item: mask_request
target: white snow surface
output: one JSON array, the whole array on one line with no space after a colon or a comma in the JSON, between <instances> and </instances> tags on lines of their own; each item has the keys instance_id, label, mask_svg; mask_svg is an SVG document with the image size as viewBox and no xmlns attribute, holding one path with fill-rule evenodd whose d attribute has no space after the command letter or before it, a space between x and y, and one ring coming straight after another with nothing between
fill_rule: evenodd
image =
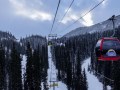
<instances>
[{"instance_id":1,"label":"white snow surface","mask_svg":"<svg viewBox=\"0 0 120 90\"><path fill-rule=\"evenodd\" d=\"M55 90L67 90L67 86L62 82L60 81L57 81L57 77L57 70L52 60L51 50L50 47L52 46L48 46L48 50L49 64L49 68L47 73L48 73L47 81L49 88L49 90L54 90L52 89L54 88L49 86L54 83L50 83L51 79L52 81L56 81L58 82L55 83L58 83L58 86L55 87ZM96 77L91 73L87 71L88 67L88 63L90 66L90 58L89 58L87 59L86 59L82 65L82 69L83 71L85 67L85 69L87 78L88 86L88 90L103 90L103 84L100 82L99 81L97 78L98 77ZM26 57L24 54L22 57L23 61L22 59L22 82L23 80L24 75L23 77L24 74L26 69ZM111 90L111 87L109 86L107 86L107 90ZM44 90L43 87L43 83L41 84L42 86L42 90Z\"/></svg>"},{"instance_id":2,"label":"white snow surface","mask_svg":"<svg viewBox=\"0 0 120 90\"><path fill-rule=\"evenodd\" d=\"M87 78L88 86L88 90L103 90L103 84L100 82L99 82L98 78L93 75L92 73L88 72L87 68L88 70L88 65L90 65L90 58L86 59L82 65L82 69L83 71L85 67L85 69ZM111 87L109 86L107 86L107 90L111 90Z\"/></svg>"},{"instance_id":3,"label":"white snow surface","mask_svg":"<svg viewBox=\"0 0 120 90\"><path fill-rule=\"evenodd\" d=\"M67 86L62 82L57 80L57 70L52 60L51 50L51 46L48 46L48 51L49 63L48 76L48 80L47 80L49 88L49 90L54 90L52 89L54 88L49 86L53 84L52 82L50 84L50 81L57 81L56 83L58 83L58 86L55 87L55 90L67 90Z\"/></svg>"},{"instance_id":4,"label":"white snow surface","mask_svg":"<svg viewBox=\"0 0 120 90\"><path fill-rule=\"evenodd\" d=\"M87 78L88 86L88 90L103 90L103 84L100 82L99 81L97 78L98 77L95 77L91 72L91 74L87 71L88 67L88 63L90 66L90 58L89 58L87 59L86 59L82 66L82 69L86 68L85 69Z\"/></svg>"},{"instance_id":5,"label":"white snow surface","mask_svg":"<svg viewBox=\"0 0 120 90\"><path fill-rule=\"evenodd\" d=\"M24 79L23 78L24 78L24 74L26 70L26 56L24 54L22 57L22 63L21 61L22 66L22 83Z\"/></svg>"},{"instance_id":6,"label":"white snow surface","mask_svg":"<svg viewBox=\"0 0 120 90\"><path fill-rule=\"evenodd\" d=\"M67 90L67 88L65 84L60 81L58 81L57 80L57 69L55 68L55 64L54 66L51 56L52 58L50 47L49 45L48 50L49 63L48 76L47 78L49 79L47 81L49 86L51 84L53 83L50 83L50 80L55 81L57 81L57 84L58 82L58 86L55 87L55 90ZM22 81L23 83L24 74L26 70L26 56L25 55L21 55L22 59L22 63L21 61L22 67L21 66L22 73ZM49 87L49 90L53 90L53 87ZM43 87L43 81L41 84L42 86L42 90L44 90ZM52 75L50 74L52 73ZM52 72L51 71L52 69Z\"/></svg>"}]
</instances>

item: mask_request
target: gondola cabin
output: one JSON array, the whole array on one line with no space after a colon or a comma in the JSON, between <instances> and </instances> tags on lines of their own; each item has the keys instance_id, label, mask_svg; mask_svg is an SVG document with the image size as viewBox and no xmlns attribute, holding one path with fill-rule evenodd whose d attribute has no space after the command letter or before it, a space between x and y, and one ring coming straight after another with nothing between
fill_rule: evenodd
<instances>
[{"instance_id":1,"label":"gondola cabin","mask_svg":"<svg viewBox=\"0 0 120 90\"><path fill-rule=\"evenodd\" d=\"M112 38L106 37L104 37L99 40L98 41L95 48L95 52L96 54L97 60L106 61L116 61L120 60L120 41L116 38L114 38L110 37Z\"/></svg>"}]
</instances>

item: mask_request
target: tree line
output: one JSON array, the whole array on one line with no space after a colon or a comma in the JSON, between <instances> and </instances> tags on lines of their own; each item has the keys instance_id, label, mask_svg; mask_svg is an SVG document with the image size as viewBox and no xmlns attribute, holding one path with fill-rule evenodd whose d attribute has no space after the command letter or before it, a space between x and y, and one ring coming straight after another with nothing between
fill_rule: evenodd
<instances>
[{"instance_id":1,"label":"tree line","mask_svg":"<svg viewBox=\"0 0 120 90\"><path fill-rule=\"evenodd\" d=\"M22 54L16 48L16 44L14 43L13 42L12 49L6 51L4 46L1 43L0 48L0 90L41 90L43 87L46 90L47 86L47 74L48 64L47 45L42 45L41 47L38 45L37 49L30 48L32 47L28 41L26 48L26 52L25 57L26 55L26 62L25 71L26 72L22 73L22 63L21 65L22 58Z\"/></svg>"},{"instance_id":2,"label":"tree line","mask_svg":"<svg viewBox=\"0 0 120 90\"><path fill-rule=\"evenodd\" d=\"M104 90L108 89L106 88L108 85L111 86L112 90L118 90L120 89L119 84L120 86L120 78L119 80L120 72L120 63L119 59L118 61L112 61L114 62L110 61L105 61L107 62L98 61L96 58L95 53L96 52L91 52L91 65L89 66L91 71L94 73L103 84L103 88ZM111 36L113 33L114 32L110 30L102 33L98 33L101 34L103 35L101 36L108 37L106 36ZM115 36L113 37L117 37L120 41L120 27L119 27L115 29L116 31ZM101 77L102 74L103 75L105 76L105 77ZM101 37L99 36L97 39L98 39ZM96 45L92 46L95 47L95 46ZM93 51L94 47L92 50ZM104 78L106 77L107 77L108 78ZM99 74L100 74L101 74L100 76ZM93 39L94 41L94 38Z\"/></svg>"},{"instance_id":3,"label":"tree line","mask_svg":"<svg viewBox=\"0 0 120 90\"><path fill-rule=\"evenodd\" d=\"M54 62L58 70L58 79L62 81L67 84L68 90L80 90L78 89L84 90L88 90L87 78L84 70L84 76L83 74L83 70L81 70L81 65L84 61L86 58L91 57L91 62L89 66L88 64L88 71L92 72L98 77L99 81L103 83L104 87L103 86L104 90L106 90L107 85L111 86L114 90L119 90L120 79L116 79L120 76L120 65L119 61L112 64L110 63L112 62L105 63L97 61L96 58L94 51L95 46L98 40L102 37L109 37L113 34L113 30L109 30L105 31L97 32L97 29L96 32L92 33L87 33L83 35L75 36L67 38L64 37L56 40L56 44L52 47L52 53L54 57ZM105 78L101 78L101 76L95 73L95 71L100 73L100 74L104 75L109 78L113 80L115 81L113 82L111 82ZM120 28L119 26L116 30L115 37L118 37L116 38L120 39ZM61 43L63 44L60 44Z\"/></svg>"},{"instance_id":4,"label":"tree line","mask_svg":"<svg viewBox=\"0 0 120 90\"><path fill-rule=\"evenodd\" d=\"M67 86L68 90L88 90L88 86L86 74L85 69L82 69L82 66L81 66L83 62L83 59L87 58L90 55L89 50L87 47L88 46L86 35L82 35L84 36L78 36L69 38L65 39L67 38L60 40L62 41L58 40L59 42L59 43L63 43L59 45L57 41L57 44L52 47L52 54L54 58L53 60L55 64L57 69L58 69L58 80L60 80L64 82Z\"/></svg>"}]
</instances>

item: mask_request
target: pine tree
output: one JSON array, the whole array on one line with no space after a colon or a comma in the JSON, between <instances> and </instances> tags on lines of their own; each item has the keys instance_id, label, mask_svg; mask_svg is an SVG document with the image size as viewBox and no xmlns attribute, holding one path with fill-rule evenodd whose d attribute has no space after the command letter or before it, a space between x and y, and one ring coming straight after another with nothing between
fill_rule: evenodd
<instances>
[{"instance_id":1,"label":"pine tree","mask_svg":"<svg viewBox=\"0 0 120 90\"><path fill-rule=\"evenodd\" d=\"M47 90L47 74L48 64L48 60L47 56L48 58L47 53L47 49L46 48L48 47L42 46L42 51L41 55L42 59L41 60L41 67L42 77L44 89Z\"/></svg>"},{"instance_id":2,"label":"pine tree","mask_svg":"<svg viewBox=\"0 0 120 90\"><path fill-rule=\"evenodd\" d=\"M72 66L70 62L69 61L67 68L67 82L68 90L70 90L71 85L72 81L72 71L70 70L72 70L71 66Z\"/></svg>"},{"instance_id":3,"label":"pine tree","mask_svg":"<svg viewBox=\"0 0 120 90\"><path fill-rule=\"evenodd\" d=\"M10 77L10 86L11 84L10 89L13 90L22 90L22 82L21 69L21 60L20 55L17 51L15 47L15 45L13 42L13 47L11 52L11 56L10 67L10 72L11 70Z\"/></svg>"},{"instance_id":4,"label":"pine tree","mask_svg":"<svg viewBox=\"0 0 120 90\"><path fill-rule=\"evenodd\" d=\"M33 78L34 78L33 82L34 86L34 90L41 90L41 61L40 57L39 53L40 55L39 50L39 45L37 50L34 50L33 57L33 68L34 66L33 71Z\"/></svg>"},{"instance_id":5,"label":"pine tree","mask_svg":"<svg viewBox=\"0 0 120 90\"><path fill-rule=\"evenodd\" d=\"M84 89L82 90L88 90L88 85L86 75L85 70L84 68L83 74L84 80L83 78L84 83L83 81L84 87Z\"/></svg>"},{"instance_id":6,"label":"pine tree","mask_svg":"<svg viewBox=\"0 0 120 90\"><path fill-rule=\"evenodd\" d=\"M5 88L5 52L1 44L0 47L0 90L6 89Z\"/></svg>"},{"instance_id":7,"label":"pine tree","mask_svg":"<svg viewBox=\"0 0 120 90\"><path fill-rule=\"evenodd\" d=\"M33 81L33 64L32 51L31 47L29 42L28 41L27 46L26 54L27 58L26 69L26 73L24 85L24 89L30 90L34 90Z\"/></svg>"},{"instance_id":8,"label":"pine tree","mask_svg":"<svg viewBox=\"0 0 120 90\"><path fill-rule=\"evenodd\" d=\"M68 90L70 90L72 83L72 65L70 61L70 56L68 52L67 65L67 73L66 71L67 75L67 84Z\"/></svg>"},{"instance_id":9,"label":"pine tree","mask_svg":"<svg viewBox=\"0 0 120 90\"><path fill-rule=\"evenodd\" d=\"M114 69L114 74L113 78L114 82L112 82L113 84L113 90L120 90L120 85L119 87L120 83L120 77L119 79L120 73L120 62L118 61L117 60L114 64L116 65L114 65L115 71Z\"/></svg>"},{"instance_id":10,"label":"pine tree","mask_svg":"<svg viewBox=\"0 0 120 90\"><path fill-rule=\"evenodd\" d=\"M78 49L77 53L77 57L76 61L77 59L76 72L76 77L75 86L75 90L79 90L81 88L82 90L83 86L83 77L81 73L81 62L80 53Z\"/></svg>"}]
</instances>

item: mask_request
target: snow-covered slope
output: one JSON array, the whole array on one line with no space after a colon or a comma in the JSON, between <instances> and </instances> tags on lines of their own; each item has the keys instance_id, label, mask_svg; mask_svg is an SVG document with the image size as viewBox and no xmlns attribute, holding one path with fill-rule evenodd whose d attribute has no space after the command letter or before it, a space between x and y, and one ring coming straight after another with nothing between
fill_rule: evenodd
<instances>
[{"instance_id":1,"label":"snow-covered slope","mask_svg":"<svg viewBox=\"0 0 120 90\"><path fill-rule=\"evenodd\" d=\"M99 81L97 78L98 77L95 77L92 73L88 72L87 68L88 70L88 63L90 66L90 58L86 59L82 65L82 69L86 68L85 69L88 83L88 90L103 90L103 84L100 82ZM111 87L109 86L107 86L107 90L111 90Z\"/></svg>"},{"instance_id":2,"label":"snow-covered slope","mask_svg":"<svg viewBox=\"0 0 120 90\"><path fill-rule=\"evenodd\" d=\"M36 49L36 47L37 49L39 44L39 46L46 45L47 42L45 37L38 35L31 35L31 36L23 38L21 38L19 42L21 43L19 44L23 44L21 45L26 46L27 43L30 42L32 48Z\"/></svg>"},{"instance_id":3,"label":"snow-covered slope","mask_svg":"<svg viewBox=\"0 0 120 90\"><path fill-rule=\"evenodd\" d=\"M48 76L48 80L47 80L49 88L49 90L54 90L52 89L54 88L49 86L54 84L51 82L50 84L50 81L57 81L57 70L55 67L54 62L53 64L52 58L50 46L48 46L48 51L49 63ZM55 90L67 90L67 88L65 84L60 81L58 81L59 82L55 82L59 85L55 87Z\"/></svg>"},{"instance_id":4,"label":"snow-covered slope","mask_svg":"<svg viewBox=\"0 0 120 90\"><path fill-rule=\"evenodd\" d=\"M84 69L85 67L86 73L88 84L88 90L103 90L103 84L98 81L97 77L96 77L92 74L91 74L87 71L88 65L89 63L90 65L90 58L86 59L82 66L82 69Z\"/></svg>"},{"instance_id":5,"label":"snow-covered slope","mask_svg":"<svg viewBox=\"0 0 120 90\"><path fill-rule=\"evenodd\" d=\"M26 69L26 56L24 55L22 55L22 63L21 61L22 67L21 66L22 74L22 83L24 83L24 77Z\"/></svg>"},{"instance_id":6,"label":"snow-covered slope","mask_svg":"<svg viewBox=\"0 0 120 90\"><path fill-rule=\"evenodd\" d=\"M70 32L63 36L66 37L74 36L87 33L92 33L97 31L101 31L110 30L113 28L112 21L108 20L102 22L89 27L80 27ZM115 22L115 27L116 27L120 26L120 15L118 16L116 16L115 19L116 19Z\"/></svg>"}]
</instances>

